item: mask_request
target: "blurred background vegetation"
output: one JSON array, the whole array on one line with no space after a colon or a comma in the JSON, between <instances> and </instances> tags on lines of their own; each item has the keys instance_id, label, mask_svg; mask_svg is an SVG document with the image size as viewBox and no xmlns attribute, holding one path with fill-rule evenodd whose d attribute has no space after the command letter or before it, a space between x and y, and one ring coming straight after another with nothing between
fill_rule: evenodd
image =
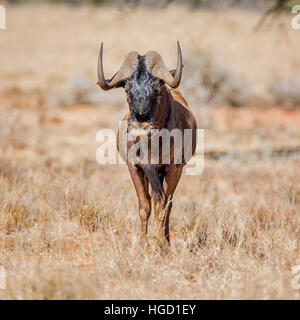
<instances>
[{"instance_id":1,"label":"blurred background vegetation","mask_svg":"<svg viewBox=\"0 0 300 320\"><path fill-rule=\"evenodd\" d=\"M157 7L162 8L167 6L173 3L179 4L186 5L192 8L213 8L217 6L237 6L253 8L266 8L271 12L279 11L277 12L283 11L290 10L292 6L300 2L296 0L7 0L6 2L13 4L19 4L29 2L33 2L40 3L44 2L55 3L66 3L74 5L89 4L93 4L100 5L104 4L106 5L111 4L118 5L122 7L128 6L129 7L136 7L140 5L152 7Z\"/></svg>"},{"instance_id":2,"label":"blurred background vegetation","mask_svg":"<svg viewBox=\"0 0 300 320\"><path fill-rule=\"evenodd\" d=\"M185 50L185 72L190 75L182 84L183 92L188 95L192 104L227 105L235 107L245 106L257 96L255 87L257 80L249 80L250 67L241 65L235 71L230 64L226 63L220 50L216 52L200 45L198 49ZM251 31L248 36L253 37L254 31L260 31L266 22L268 17L276 18L290 14L292 6L300 4L300 0L9 0L5 2L13 5L24 4L66 4L75 9L94 5L110 7L133 12L138 8L142 8L161 9L178 6L184 6L187 11L199 9L198 14L203 8L203 14L216 11L228 16L230 9L236 8L242 11L255 12L256 18L255 24L244 21L245 25L249 24ZM279 72L270 74L270 70L265 71L264 84L264 96L271 97L273 104L288 108L300 106L300 83L297 73L298 59L289 59L292 71ZM88 77L74 75L69 79L66 90L60 95L54 93L53 98L42 98L45 104L65 106L80 104L97 104L101 98L93 80ZM277 26L281 33L276 40L282 46L290 45L287 30L280 21L276 24L274 19L270 19L270 26ZM229 48L231 42L241 47L240 42L234 41L230 35ZM65 11L72 12L71 7L67 7ZM242 69L248 69L247 73L242 74ZM212 27L209 23L207 26L212 33ZM162 12L165 20L167 10ZM219 43L227 41L220 37ZM249 49L241 51L244 56ZM234 55L236 48L229 55ZM258 38L263 35L257 32ZM232 26L226 24L226 29ZM266 45L265 40L262 45Z\"/></svg>"}]
</instances>

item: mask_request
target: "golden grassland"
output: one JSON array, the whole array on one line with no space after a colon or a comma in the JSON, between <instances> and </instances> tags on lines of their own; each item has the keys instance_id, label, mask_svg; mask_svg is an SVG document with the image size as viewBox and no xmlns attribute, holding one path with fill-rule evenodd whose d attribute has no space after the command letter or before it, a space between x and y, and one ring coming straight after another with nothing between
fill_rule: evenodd
<instances>
[{"instance_id":1,"label":"golden grassland","mask_svg":"<svg viewBox=\"0 0 300 320\"><path fill-rule=\"evenodd\" d=\"M235 159L219 161L206 160L203 174L199 176L183 176L176 192L171 219L171 246L168 253L156 241L151 224L149 233L150 251L139 249L139 221L136 195L125 165L98 165L95 158L97 146L95 139L97 131L102 128L115 128L126 108L124 94L119 91L104 93L99 90L99 102L93 105L76 104L65 107L49 105L49 97L63 93L69 81L78 74L82 74L94 83L96 79L97 50L101 41L105 42L105 70L110 76L114 73L126 53L133 49L143 52L152 49L160 51L168 65L176 65L176 40L180 39L184 55L197 59L197 50L213 50L235 71L240 73L253 83L255 95L261 99L253 99L248 107L238 109L225 106L213 108L195 104L191 106L200 127L205 129L205 150L248 150L299 146L300 130L300 112L296 110L283 110L270 104L265 86L266 75L285 74L299 69L299 33L290 29L288 17L281 18L282 28L277 23L256 33L252 29L259 17L259 13L239 11L218 12L192 11L174 6L164 11L143 10L122 12L113 8L95 7L37 6L7 7L8 29L0 34L0 118L0 262L7 270L7 289L0 291L0 297L4 299L277 299L285 298L299 299L300 291L292 288L292 267L300 264L300 161L297 157L250 159ZM183 82L188 80L190 74L185 74Z\"/></svg>"}]
</instances>

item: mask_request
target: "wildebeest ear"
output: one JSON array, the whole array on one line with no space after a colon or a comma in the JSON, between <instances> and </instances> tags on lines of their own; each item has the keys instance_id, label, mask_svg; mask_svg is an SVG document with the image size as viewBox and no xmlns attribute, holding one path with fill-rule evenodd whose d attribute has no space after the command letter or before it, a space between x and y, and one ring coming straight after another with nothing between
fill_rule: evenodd
<instances>
[{"instance_id":1,"label":"wildebeest ear","mask_svg":"<svg viewBox=\"0 0 300 320\"><path fill-rule=\"evenodd\" d=\"M176 71L176 69L171 70L169 71L173 77L175 77ZM185 65L182 65L182 69L184 66Z\"/></svg>"}]
</instances>

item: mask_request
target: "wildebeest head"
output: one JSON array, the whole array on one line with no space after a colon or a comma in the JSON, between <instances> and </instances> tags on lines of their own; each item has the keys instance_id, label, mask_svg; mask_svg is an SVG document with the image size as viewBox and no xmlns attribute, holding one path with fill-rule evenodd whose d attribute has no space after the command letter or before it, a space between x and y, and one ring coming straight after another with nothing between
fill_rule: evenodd
<instances>
[{"instance_id":1,"label":"wildebeest head","mask_svg":"<svg viewBox=\"0 0 300 320\"><path fill-rule=\"evenodd\" d=\"M182 71L182 56L179 42L177 42L178 56L176 70L169 71L165 65L160 55L154 51L149 51L143 56L140 55L135 51L130 52L126 57L118 72L114 76L111 80L106 80L104 76L103 65L103 42L101 45L98 64L98 85L104 90L108 90L119 87L123 87L127 95L127 100L130 108L131 122L135 121L141 123L149 122L150 124L153 120L153 114L155 110L157 99L159 99L161 86L166 83L173 88L177 88L180 83Z\"/></svg>"},{"instance_id":2,"label":"wildebeest head","mask_svg":"<svg viewBox=\"0 0 300 320\"><path fill-rule=\"evenodd\" d=\"M149 122L153 121L153 112L155 108L158 97L159 99L160 88L162 81L154 76L147 70L145 62L145 56L138 56L138 67L131 76L125 82L125 91L127 95L127 100L129 105L131 116L131 120L135 121L144 122Z\"/></svg>"}]
</instances>

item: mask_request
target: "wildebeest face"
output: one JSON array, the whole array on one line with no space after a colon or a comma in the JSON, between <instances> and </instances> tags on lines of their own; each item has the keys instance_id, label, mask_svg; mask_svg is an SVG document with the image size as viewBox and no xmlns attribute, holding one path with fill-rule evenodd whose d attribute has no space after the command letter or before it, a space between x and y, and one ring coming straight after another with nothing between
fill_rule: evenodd
<instances>
[{"instance_id":1,"label":"wildebeest face","mask_svg":"<svg viewBox=\"0 0 300 320\"><path fill-rule=\"evenodd\" d=\"M127 96L127 100L129 105L131 117L132 120L136 120L140 122L149 122L153 121L153 117L157 103L159 98L160 88L160 80L153 77L149 72L146 71L142 74L138 75L134 74L131 78L126 81L125 89Z\"/></svg>"},{"instance_id":2,"label":"wildebeest face","mask_svg":"<svg viewBox=\"0 0 300 320\"><path fill-rule=\"evenodd\" d=\"M133 74L131 78L126 81L125 87L125 91L127 95L127 100L129 105L130 113L130 117L128 125L129 132L134 136L143 136L145 137L150 135L151 131L154 127L154 115L160 94L161 81L150 74L141 62L137 71Z\"/></svg>"}]
</instances>

